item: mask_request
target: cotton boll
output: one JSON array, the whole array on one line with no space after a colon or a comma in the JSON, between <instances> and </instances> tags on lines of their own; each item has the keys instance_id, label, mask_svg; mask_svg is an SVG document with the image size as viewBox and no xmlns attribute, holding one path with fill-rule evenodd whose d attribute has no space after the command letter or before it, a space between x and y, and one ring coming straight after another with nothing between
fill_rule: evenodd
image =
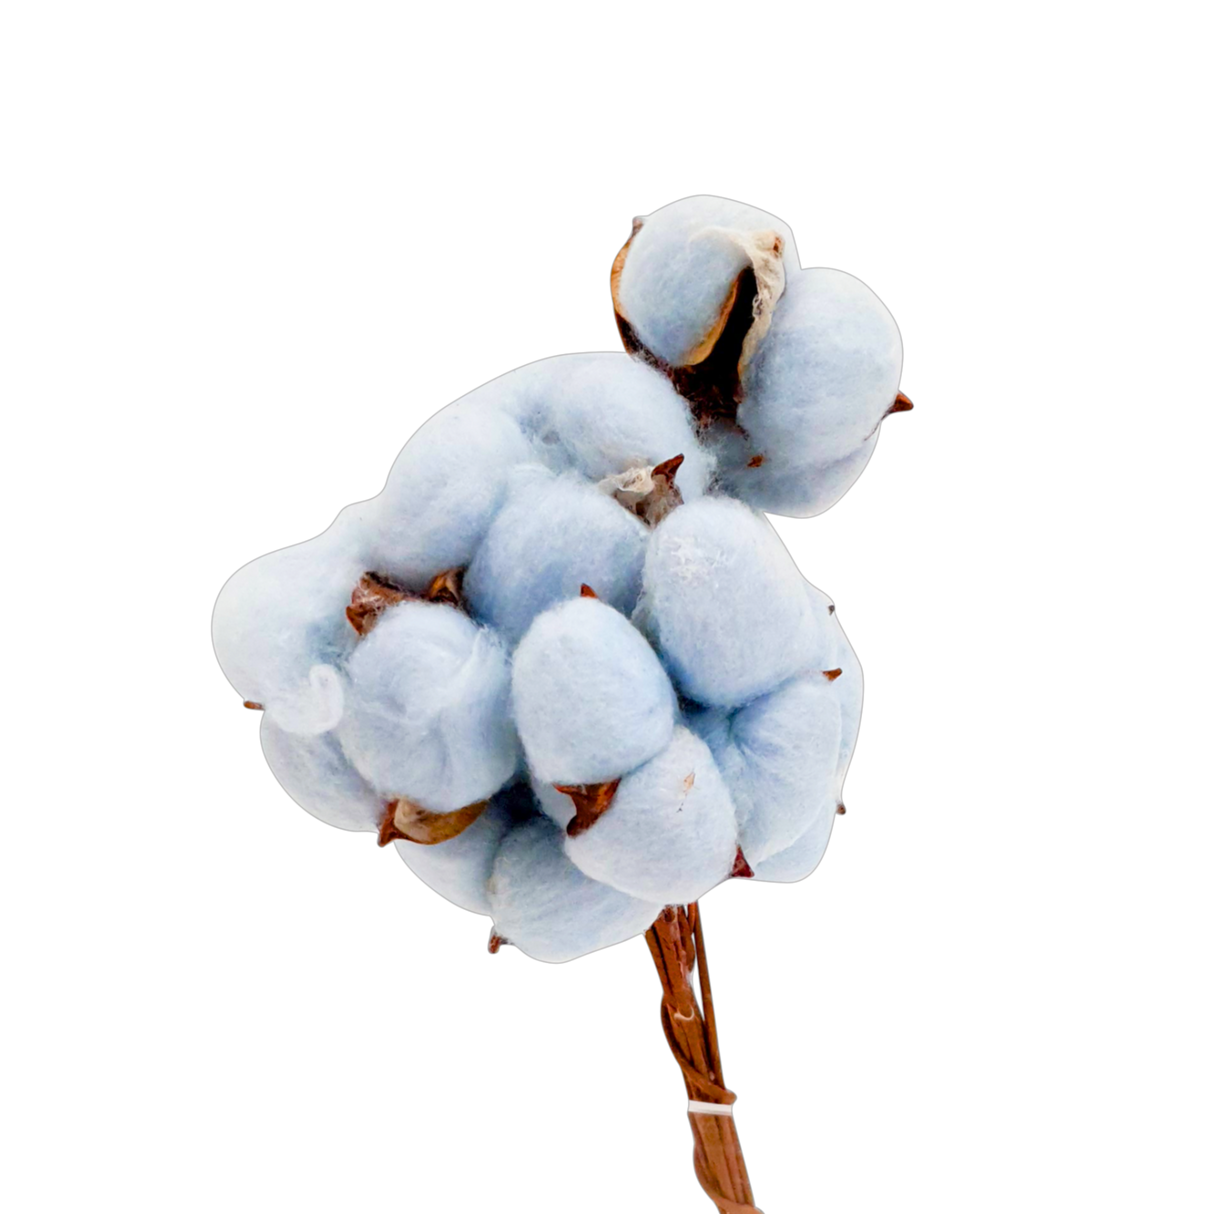
<instances>
[{"instance_id":1,"label":"cotton boll","mask_svg":"<svg viewBox=\"0 0 1214 1214\"><path fill-rule=\"evenodd\" d=\"M214 649L226 676L244 699L261 705L282 729L301 734L318 734L333 728L343 714L344 686L337 668L357 640L345 617L345 608L362 569L352 551L356 538L348 526L336 526L312 540L262 556L241 568L227 580L217 599L211 624Z\"/></svg>"},{"instance_id":2,"label":"cotton boll","mask_svg":"<svg viewBox=\"0 0 1214 1214\"><path fill-rule=\"evenodd\" d=\"M540 615L533 623L514 654L512 686L515 719L532 774L539 780L557 784L593 784L620 776L654 757L671 740L677 703L667 675L647 641L618 611L598 599L582 597L561 603Z\"/></svg>"},{"instance_id":3,"label":"cotton boll","mask_svg":"<svg viewBox=\"0 0 1214 1214\"><path fill-rule=\"evenodd\" d=\"M797 882L810 875L816 868L826 850L836 816L834 812L816 814L802 835L787 848L752 866L755 878L764 881L787 883Z\"/></svg>"},{"instance_id":4,"label":"cotton boll","mask_svg":"<svg viewBox=\"0 0 1214 1214\"><path fill-rule=\"evenodd\" d=\"M685 501L702 495L712 474L712 461L698 440L685 403L664 376L619 352L569 355L548 360L552 373L545 390L518 397L521 411L517 419L543 463L558 470L573 469L595 482L634 468L650 467L682 454L684 459L676 480Z\"/></svg>"},{"instance_id":5,"label":"cotton boll","mask_svg":"<svg viewBox=\"0 0 1214 1214\"><path fill-rule=\"evenodd\" d=\"M511 830L500 847L488 886L489 903L496 933L531 957L548 962L562 962L623 941L646 931L661 912L662 906L638 900L587 877L563 854L560 829L543 817Z\"/></svg>"},{"instance_id":6,"label":"cotton boll","mask_svg":"<svg viewBox=\"0 0 1214 1214\"><path fill-rule=\"evenodd\" d=\"M509 663L499 639L451 606L407 601L388 609L350 657L346 710L338 732L342 746L362 775L386 797L403 797L432 812L449 812L487 798L508 782L519 764L519 746L509 712Z\"/></svg>"},{"instance_id":7,"label":"cotton boll","mask_svg":"<svg viewBox=\"0 0 1214 1214\"><path fill-rule=\"evenodd\" d=\"M355 508L369 535L362 553L366 566L415 590L441 571L468 565L504 498L509 470L532 459L531 448L515 421L502 410L486 406L484 402L467 398L436 413L411 439L396 460L381 495Z\"/></svg>"},{"instance_id":8,"label":"cotton boll","mask_svg":"<svg viewBox=\"0 0 1214 1214\"><path fill-rule=\"evenodd\" d=\"M819 673L798 677L733 714L727 730L714 729L710 733L712 752L736 807L741 847L751 866L790 846L818 816L834 814L838 802L841 723L840 707L830 680Z\"/></svg>"},{"instance_id":9,"label":"cotton boll","mask_svg":"<svg viewBox=\"0 0 1214 1214\"><path fill-rule=\"evenodd\" d=\"M803 671L825 669L821 662L831 651L830 640L794 562L767 520L744 505L727 499L706 498L673 511L653 533L645 563L642 617L647 634L653 639L683 693L702 704L727 708L741 705Z\"/></svg>"},{"instance_id":10,"label":"cotton boll","mask_svg":"<svg viewBox=\"0 0 1214 1214\"><path fill-rule=\"evenodd\" d=\"M541 811L564 831L575 816L575 807L571 798L565 793L560 792L550 783L532 778L532 790Z\"/></svg>"},{"instance_id":11,"label":"cotton boll","mask_svg":"<svg viewBox=\"0 0 1214 1214\"><path fill-rule=\"evenodd\" d=\"M401 857L412 871L432 889L458 906L478 914L490 915L488 883L502 840L514 826L514 819L507 804L500 795L495 797L475 821L455 837L436 844L425 845L405 840L396 840L395 846Z\"/></svg>"},{"instance_id":12,"label":"cotton boll","mask_svg":"<svg viewBox=\"0 0 1214 1214\"><path fill-rule=\"evenodd\" d=\"M874 433L897 397L902 361L902 341L894 319L879 298L859 279L835 269L810 269L791 276L764 341L742 376L743 396L736 419L749 436L754 452L772 465L772 477L789 467L826 467L854 456Z\"/></svg>"},{"instance_id":13,"label":"cotton boll","mask_svg":"<svg viewBox=\"0 0 1214 1214\"><path fill-rule=\"evenodd\" d=\"M642 346L671 367L683 366L701 359L739 275L750 267L775 280L767 309L776 301L783 286L785 264L792 270L799 265L791 231L783 222L760 210L731 200L709 196L694 196L669 205L641 220L622 257L615 293L616 309L627 322Z\"/></svg>"},{"instance_id":14,"label":"cotton boll","mask_svg":"<svg viewBox=\"0 0 1214 1214\"><path fill-rule=\"evenodd\" d=\"M736 858L738 838L734 807L708 747L687 728L679 726L663 752L620 782L609 807L588 830L565 839L566 854L586 875L639 898L662 905L692 902L729 876Z\"/></svg>"},{"instance_id":15,"label":"cotton boll","mask_svg":"<svg viewBox=\"0 0 1214 1214\"><path fill-rule=\"evenodd\" d=\"M746 457L729 463L723 461L719 479L720 488L759 510L785 516L803 518L820 514L836 503L858 479L872 455L880 432L879 428L855 451L842 459L824 464L798 461L801 449L771 448L770 454L755 451L751 443L745 443Z\"/></svg>"},{"instance_id":16,"label":"cotton boll","mask_svg":"<svg viewBox=\"0 0 1214 1214\"><path fill-rule=\"evenodd\" d=\"M313 816L332 826L351 831L377 831L384 813L384 801L355 770L333 732L315 735L291 734L279 727L269 715L262 716L260 735L263 753L278 782L293 800Z\"/></svg>"},{"instance_id":17,"label":"cotton boll","mask_svg":"<svg viewBox=\"0 0 1214 1214\"><path fill-rule=\"evenodd\" d=\"M463 587L474 616L496 628L512 647L519 642L537 614L561 600L578 597L582 583L591 585L600 599L630 614L638 597L649 530L644 523L590 483L572 475L557 476L535 465L513 472L509 494L465 576Z\"/></svg>"}]
</instances>

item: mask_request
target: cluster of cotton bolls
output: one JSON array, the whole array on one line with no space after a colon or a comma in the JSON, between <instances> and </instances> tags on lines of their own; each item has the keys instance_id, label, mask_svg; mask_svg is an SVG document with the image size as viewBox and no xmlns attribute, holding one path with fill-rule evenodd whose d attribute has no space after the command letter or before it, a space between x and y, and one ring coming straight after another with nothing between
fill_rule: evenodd
<instances>
[{"instance_id":1,"label":"cluster of cotton bolls","mask_svg":"<svg viewBox=\"0 0 1214 1214\"><path fill-rule=\"evenodd\" d=\"M720 198L687 198L638 223L611 271L612 293L626 353L560 356L527 366L489 383L438 413L408 441L379 496L346 508L322 536L248 563L225 584L214 611L213 642L225 673L249 706L262 709L262 748L281 785L305 809L333 826L375 833L439 894L493 920L492 948L505 941L542 960L566 960L644 932L666 905L691 903L731 875L794 882L814 869L827 844L859 723L862 675L828 598L804 580L760 509L807 516L836 501L868 462L882 417L899 409L900 337L888 311L862 283L834 270L800 270L791 233L771 215Z\"/></svg>"}]
</instances>

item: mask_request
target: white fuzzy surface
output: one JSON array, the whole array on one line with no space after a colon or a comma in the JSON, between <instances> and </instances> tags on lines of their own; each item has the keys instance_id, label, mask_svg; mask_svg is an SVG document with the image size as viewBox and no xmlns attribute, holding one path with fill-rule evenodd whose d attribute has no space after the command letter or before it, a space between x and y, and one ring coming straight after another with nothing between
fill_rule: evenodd
<instances>
[{"instance_id":1,"label":"white fuzzy surface","mask_svg":"<svg viewBox=\"0 0 1214 1214\"><path fill-rule=\"evenodd\" d=\"M575 805L569 796L556 790L551 783L533 778L531 786L541 811L562 829L566 828L575 815Z\"/></svg>"},{"instance_id":2,"label":"white fuzzy surface","mask_svg":"<svg viewBox=\"0 0 1214 1214\"><path fill-rule=\"evenodd\" d=\"M692 902L729 876L736 856L738 837L733 804L707 745L686 728L680 725L661 754L622 780L609 809L584 833L564 839L567 856L587 875L641 899L663 905Z\"/></svg>"},{"instance_id":3,"label":"white fuzzy surface","mask_svg":"<svg viewBox=\"0 0 1214 1214\"><path fill-rule=\"evenodd\" d=\"M619 777L652 758L667 745L673 733L676 703L668 677L646 639L618 611L600 600L579 597L559 604L538 616L514 653L512 684L515 719L531 772L540 781L564 784L594 783Z\"/></svg>"},{"instance_id":4,"label":"white fuzzy surface","mask_svg":"<svg viewBox=\"0 0 1214 1214\"><path fill-rule=\"evenodd\" d=\"M292 799L306 811L327 824L349 831L377 831L384 813L384 799L366 782L349 761L333 732L311 735L291 734L279 727L269 715L263 714L260 732L262 749L268 764L279 783Z\"/></svg>"},{"instance_id":5,"label":"white fuzzy surface","mask_svg":"<svg viewBox=\"0 0 1214 1214\"><path fill-rule=\"evenodd\" d=\"M751 263L743 243L734 236L768 231L777 233L784 242L784 262L791 273L799 265L791 231L780 219L748 205L713 196L700 195L682 199L647 216L632 241L619 282L620 303L635 332L646 348L674 367L682 364L713 326L739 273Z\"/></svg>"},{"instance_id":6,"label":"white fuzzy surface","mask_svg":"<svg viewBox=\"0 0 1214 1214\"><path fill-rule=\"evenodd\" d=\"M826 668L819 664L830 651L830 643L796 565L766 519L741 503L722 498L707 498L675 510L654 531L645 563L643 607L639 618L648 634L654 639L679 687L693 700L716 707L736 707L772 689L803 670Z\"/></svg>"},{"instance_id":7,"label":"white fuzzy surface","mask_svg":"<svg viewBox=\"0 0 1214 1214\"><path fill-rule=\"evenodd\" d=\"M602 600L629 614L638 597L649 530L645 524L588 481L573 474L558 476L533 464L512 472L509 494L467 572L463 586L475 616L497 629L512 647L520 641L535 616L561 600L579 597L581 584L589 584Z\"/></svg>"},{"instance_id":8,"label":"white fuzzy surface","mask_svg":"<svg viewBox=\"0 0 1214 1214\"><path fill-rule=\"evenodd\" d=\"M746 454L735 462L721 465L719 484L724 491L758 509L783 516L802 518L818 515L831 507L849 490L866 467L874 451L880 432L880 427L855 451L842 459L824 464L815 464L806 457L804 462L797 462L797 451L775 450L768 454L758 452L751 443L746 446ZM763 463L752 467L751 460L759 454L763 454Z\"/></svg>"},{"instance_id":9,"label":"white fuzzy surface","mask_svg":"<svg viewBox=\"0 0 1214 1214\"><path fill-rule=\"evenodd\" d=\"M742 850L752 866L791 845L821 813L834 814L838 802L841 717L834 685L821 674L802 675L735 713L724 728L711 729L705 736L736 806Z\"/></svg>"},{"instance_id":10,"label":"white fuzzy surface","mask_svg":"<svg viewBox=\"0 0 1214 1214\"><path fill-rule=\"evenodd\" d=\"M880 299L860 279L834 269L810 269L791 276L774 314L773 324L743 378L744 399L738 409L738 422L749 435L753 449L771 462L773 474L785 467L823 467L853 455L878 426L897 395L902 362L902 342L896 323Z\"/></svg>"},{"instance_id":11,"label":"white fuzzy surface","mask_svg":"<svg viewBox=\"0 0 1214 1214\"><path fill-rule=\"evenodd\" d=\"M451 606L408 601L388 609L350 657L346 711L339 729L342 746L362 775L386 797L403 796L434 812L448 812L491 796L514 774L521 756L509 711L509 664L504 648L494 635Z\"/></svg>"},{"instance_id":12,"label":"white fuzzy surface","mask_svg":"<svg viewBox=\"0 0 1214 1214\"><path fill-rule=\"evenodd\" d=\"M562 831L544 817L516 827L504 840L497 855L488 887L490 909L497 933L534 959L560 963L644 933L661 912L661 905L638 900L587 877L567 859L562 849Z\"/></svg>"},{"instance_id":13,"label":"white fuzzy surface","mask_svg":"<svg viewBox=\"0 0 1214 1214\"><path fill-rule=\"evenodd\" d=\"M345 618L345 608L362 570L347 529L336 526L312 540L272 552L243 566L226 582L217 599L212 620L212 636L215 651L225 675L244 699L261 704L281 728L301 734L323 733L337 725L343 710L343 683L337 668L352 648L357 637Z\"/></svg>"},{"instance_id":14,"label":"white fuzzy surface","mask_svg":"<svg viewBox=\"0 0 1214 1214\"><path fill-rule=\"evenodd\" d=\"M789 883L800 881L812 873L825 853L837 814L831 812L817 815L811 820L805 832L786 849L752 866L755 878L762 881Z\"/></svg>"},{"instance_id":15,"label":"white fuzzy surface","mask_svg":"<svg viewBox=\"0 0 1214 1214\"><path fill-rule=\"evenodd\" d=\"M545 375L534 374L526 392L518 392L513 399L517 422L531 441L535 458L556 471L573 470L596 482L636 467L652 466L681 454L685 457L676 479L685 501L702 495L712 474L713 462L697 437L685 404L664 376L620 352L566 355L544 361Z\"/></svg>"},{"instance_id":16,"label":"white fuzzy surface","mask_svg":"<svg viewBox=\"0 0 1214 1214\"><path fill-rule=\"evenodd\" d=\"M531 448L515 421L502 410L470 403L450 405L426 422L398 455L381 495L354 508L365 530L363 552L366 567L417 590L442 570L467 566L503 501L510 469L533 459Z\"/></svg>"},{"instance_id":17,"label":"white fuzzy surface","mask_svg":"<svg viewBox=\"0 0 1214 1214\"><path fill-rule=\"evenodd\" d=\"M458 906L478 914L490 915L488 883L502 840L513 825L512 817L499 798L495 798L475 822L453 838L436 844L424 845L398 839L394 845L407 866L432 889Z\"/></svg>"}]
</instances>

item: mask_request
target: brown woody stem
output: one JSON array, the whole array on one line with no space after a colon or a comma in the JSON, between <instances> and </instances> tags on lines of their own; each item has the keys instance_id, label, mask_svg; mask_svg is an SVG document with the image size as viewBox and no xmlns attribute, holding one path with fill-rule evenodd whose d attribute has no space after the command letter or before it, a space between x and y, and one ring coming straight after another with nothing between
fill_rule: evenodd
<instances>
[{"instance_id":1,"label":"brown woody stem","mask_svg":"<svg viewBox=\"0 0 1214 1214\"><path fill-rule=\"evenodd\" d=\"M685 907L667 907L645 935L663 988L661 1016L668 1045L683 1073L689 1100L731 1107L737 1097L724 1086L714 1009L698 903ZM699 1183L721 1214L760 1214L755 1204L733 1116L688 1112L694 1143L694 1167ZM690 977L698 962L699 969L700 1005Z\"/></svg>"}]
</instances>

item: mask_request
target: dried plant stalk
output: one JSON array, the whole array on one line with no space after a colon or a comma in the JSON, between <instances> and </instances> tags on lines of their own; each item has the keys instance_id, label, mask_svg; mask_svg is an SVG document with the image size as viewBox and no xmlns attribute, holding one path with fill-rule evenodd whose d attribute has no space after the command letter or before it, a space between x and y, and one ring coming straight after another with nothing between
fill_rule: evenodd
<instances>
[{"instance_id":1,"label":"dried plant stalk","mask_svg":"<svg viewBox=\"0 0 1214 1214\"><path fill-rule=\"evenodd\" d=\"M661 1015L667 1042L683 1073L689 1100L731 1106L737 1097L724 1086L713 1004L698 904L666 908L645 935L663 988ZM753 1196L733 1116L688 1112L694 1140L694 1164L698 1182L722 1214L759 1214ZM690 977L698 963L702 1012Z\"/></svg>"}]
</instances>

